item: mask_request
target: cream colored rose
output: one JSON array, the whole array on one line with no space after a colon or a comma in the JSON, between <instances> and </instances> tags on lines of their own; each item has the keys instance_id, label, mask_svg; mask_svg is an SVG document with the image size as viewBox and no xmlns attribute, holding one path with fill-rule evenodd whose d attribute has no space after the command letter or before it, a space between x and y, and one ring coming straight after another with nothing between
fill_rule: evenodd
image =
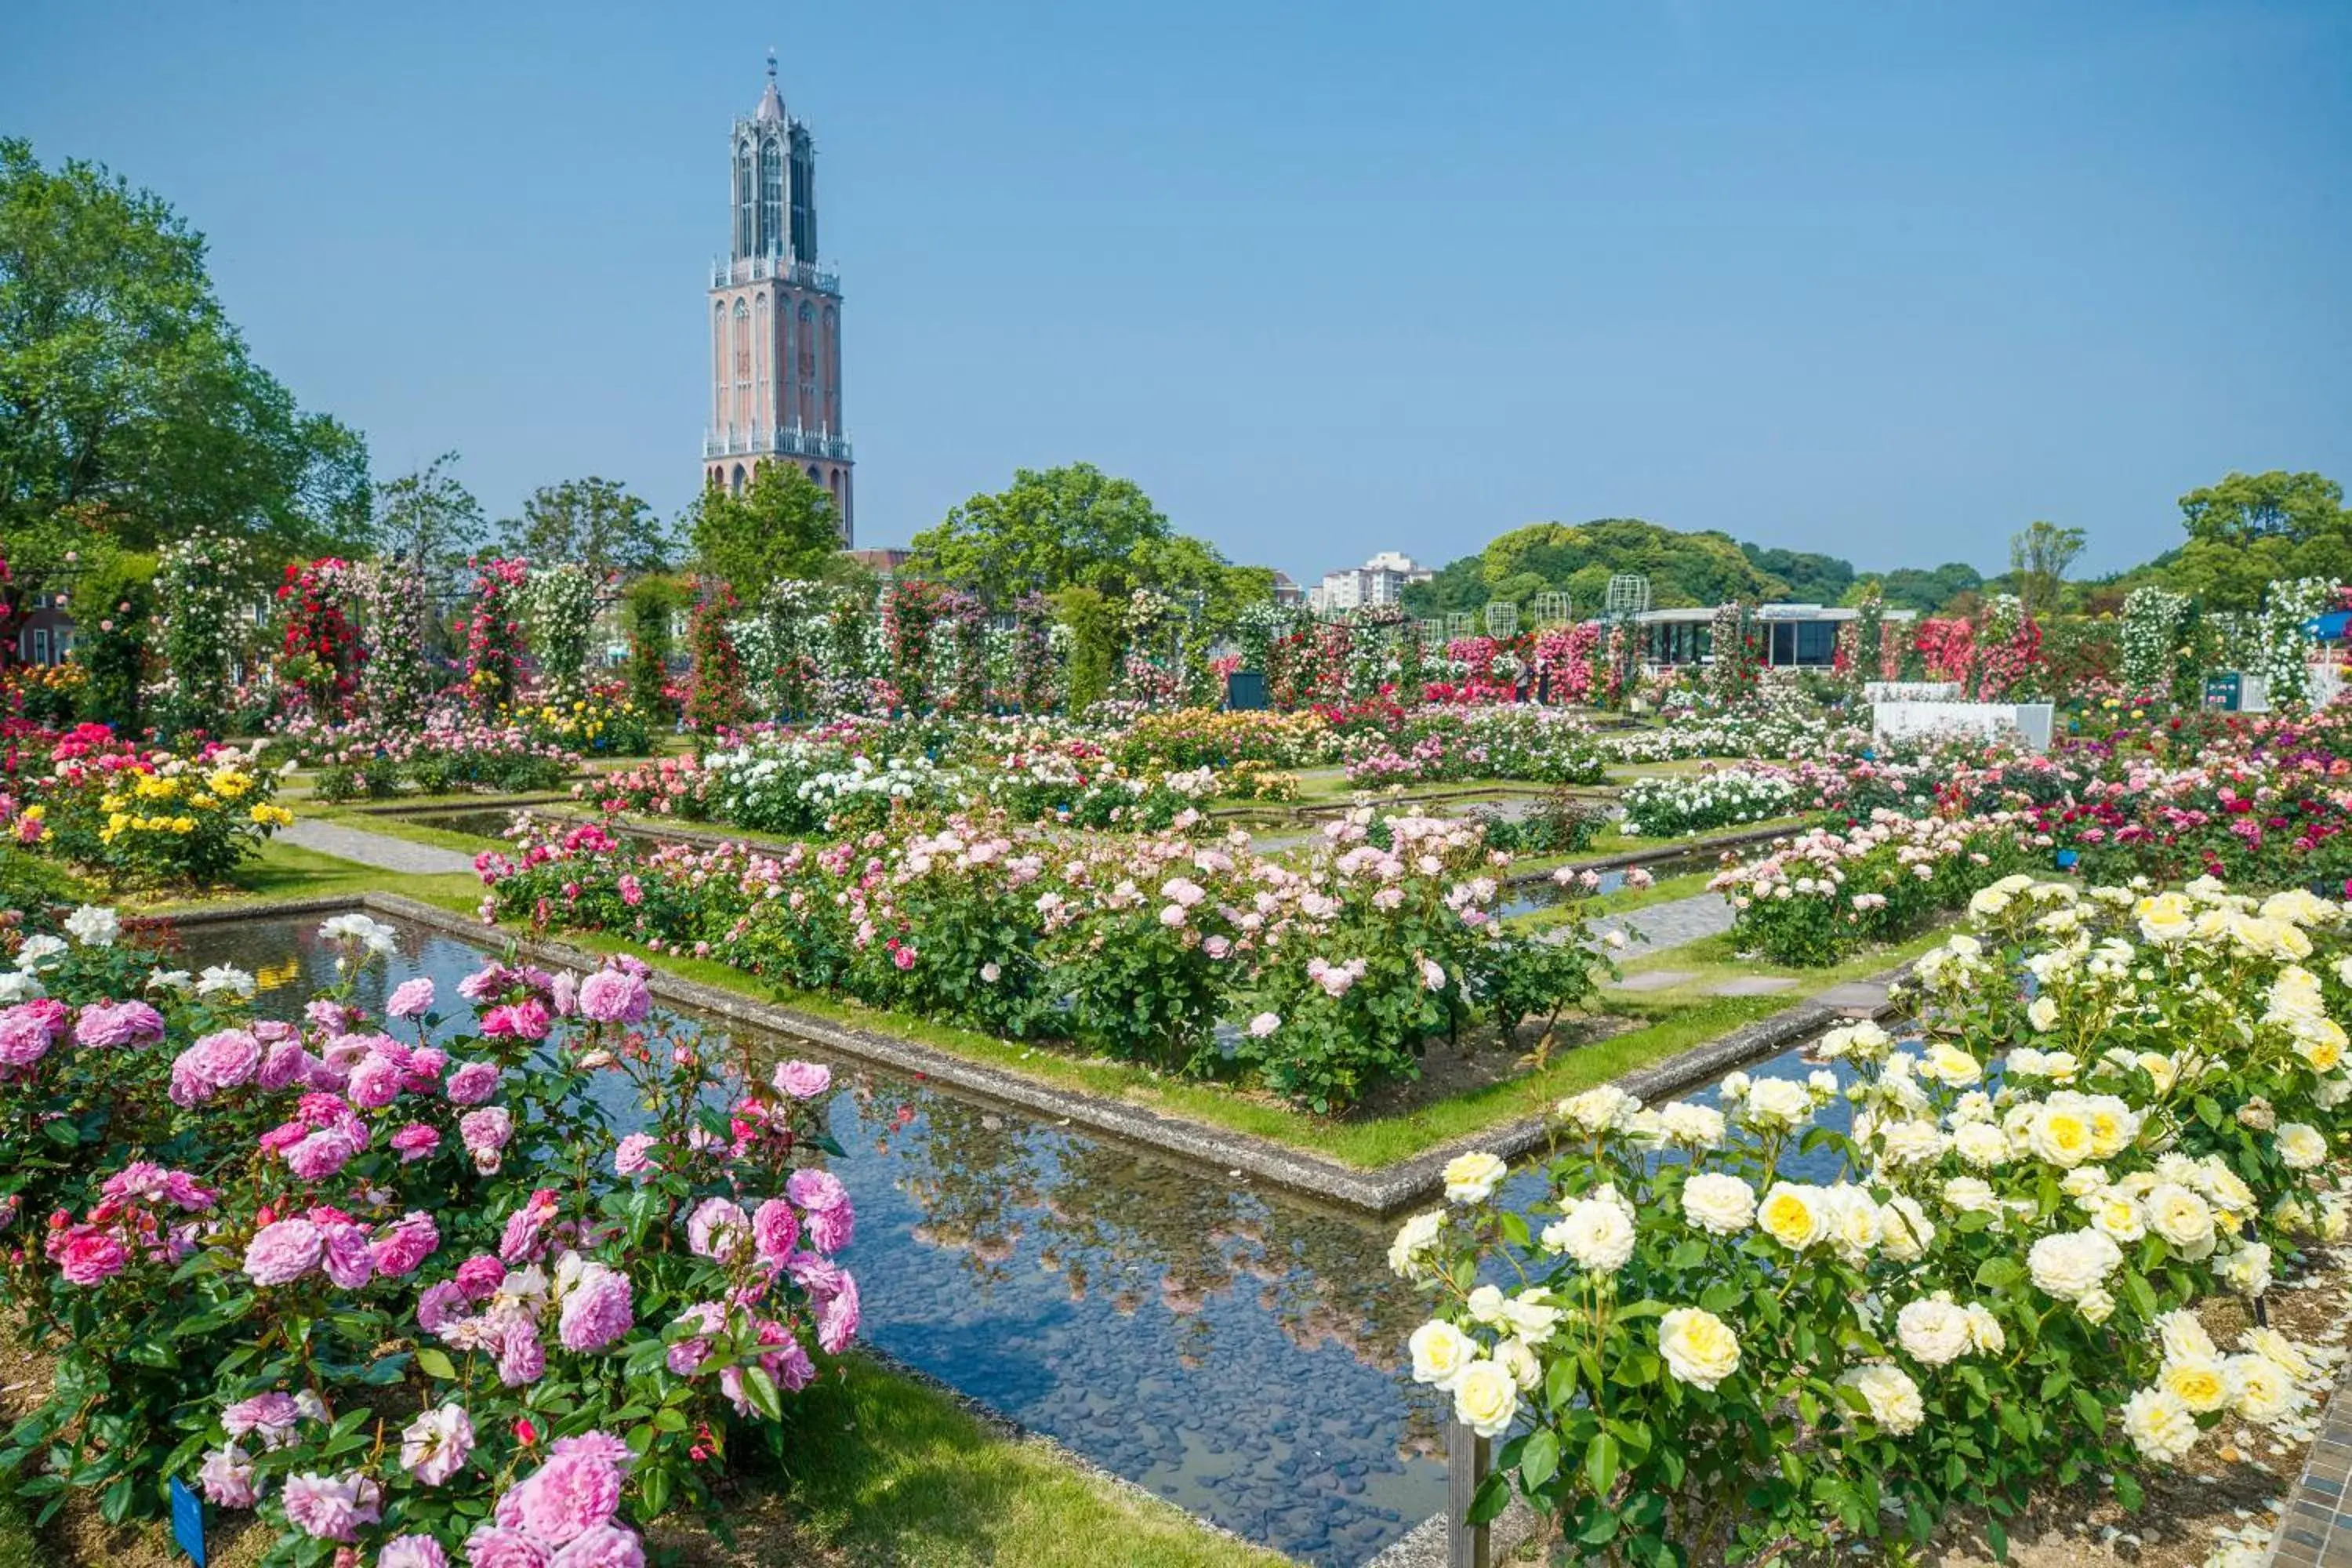
<instances>
[{"instance_id":1,"label":"cream colored rose","mask_svg":"<svg viewBox=\"0 0 2352 1568\"><path fill-rule=\"evenodd\" d=\"M2026 1009L2028 1021L2036 1031L2045 1033L2053 1029L2059 1021L2060 1010L2054 998L2044 994L2036 997Z\"/></svg>"},{"instance_id":2,"label":"cream colored rose","mask_svg":"<svg viewBox=\"0 0 2352 1568\"><path fill-rule=\"evenodd\" d=\"M1801 1250L1822 1240L1826 1231L1826 1215L1821 1188L1788 1183L1776 1183L1766 1194L1757 1212L1757 1223L1769 1237L1793 1250Z\"/></svg>"},{"instance_id":3,"label":"cream colored rose","mask_svg":"<svg viewBox=\"0 0 2352 1568\"><path fill-rule=\"evenodd\" d=\"M1937 1229L1918 1203L1908 1195L1897 1194L1877 1210L1878 1245L1886 1256L1896 1262L1915 1262L1921 1258L1934 1243Z\"/></svg>"},{"instance_id":4,"label":"cream colored rose","mask_svg":"<svg viewBox=\"0 0 2352 1568\"><path fill-rule=\"evenodd\" d=\"M1726 1134L1726 1120L1722 1112L1713 1108L1685 1101L1674 1101L1661 1108L1661 1119L1666 1136L1677 1144L1695 1149L1711 1149L1720 1145Z\"/></svg>"},{"instance_id":5,"label":"cream colored rose","mask_svg":"<svg viewBox=\"0 0 2352 1568\"><path fill-rule=\"evenodd\" d=\"M2189 900L2179 893L2169 891L2139 900L2132 911L2143 937L2151 942L2169 945L2186 941L2195 931L2196 911Z\"/></svg>"},{"instance_id":6,"label":"cream colored rose","mask_svg":"<svg viewBox=\"0 0 2352 1568\"><path fill-rule=\"evenodd\" d=\"M2259 1354L2242 1354L2230 1357L2222 1367L2231 1388L2233 1411L2246 1419L2263 1424L2274 1423L2300 1410L2307 1401L2286 1369Z\"/></svg>"},{"instance_id":7,"label":"cream colored rose","mask_svg":"<svg viewBox=\"0 0 2352 1568\"><path fill-rule=\"evenodd\" d=\"M1965 1164L1979 1170L1992 1169L2007 1163L2011 1154L2009 1141L2000 1129L1989 1123L1973 1121L1960 1125L1953 1132L1953 1147Z\"/></svg>"},{"instance_id":8,"label":"cream colored rose","mask_svg":"<svg viewBox=\"0 0 2352 1568\"><path fill-rule=\"evenodd\" d=\"M1463 1367L1452 1384L1456 1419L1485 1438L1499 1437L1508 1430L1517 1414L1519 1388L1511 1374L1498 1361L1475 1360Z\"/></svg>"},{"instance_id":9,"label":"cream colored rose","mask_svg":"<svg viewBox=\"0 0 2352 1568\"><path fill-rule=\"evenodd\" d=\"M1946 1182L1941 1191L1942 1199L1948 1206L1959 1213L1999 1213L2000 1208L2000 1200L1988 1183L1977 1177L1957 1177Z\"/></svg>"},{"instance_id":10,"label":"cream colored rose","mask_svg":"<svg viewBox=\"0 0 2352 1568\"><path fill-rule=\"evenodd\" d=\"M2126 1433L2143 1458L2158 1464L2177 1463L2193 1449L2200 1434L2193 1415L2178 1396L2158 1386L2135 1392L2124 1408L2122 1424Z\"/></svg>"},{"instance_id":11,"label":"cream colored rose","mask_svg":"<svg viewBox=\"0 0 2352 1568\"><path fill-rule=\"evenodd\" d=\"M1633 1220L1618 1204L1588 1197L1570 1204L1562 1217L1543 1228L1540 1239L1546 1249L1565 1253L1589 1273L1612 1274L1623 1267L1634 1250L1636 1237Z\"/></svg>"},{"instance_id":12,"label":"cream colored rose","mask_svg":"<svg viewBox=\"0 0 2352 1568\"><path fill-rule=\"evenodd\" d=\"M1514 1337L1505 1339L1496 1345L1494 1359L1507 1372L1517 1387L1523 1392L1530 1392L1543 1381L1544 1371L1533 1349L1524 1341Z\"/></svg>"},{"instance_id":13,"label":"cream colored rose","mask_svg":"<svg viewBox=\"0 0 2352 1568\"><path fill-rule=\"evenodd\" d=\"M2079 1301L2087 1292L2095 1289L2122 1261L2121 1251L2113 1240L2095 1230L2059 1233L2040 1238L2028 1252L2028 1269L2035 1286L2056 1299Z\"/></svg>"},{"instance_id":14,"label":"cream colored rose","mask_svg":"<svg viewBox=\"0 0 2352 1568\"><path fill-rule=\"evenodd\" d=\"M1441 1211L1431 1211L1411 1216L1401 1226L1389 1251L1388 1261L1393 1273L1407 1279L1416 1279L1425 1271L1423 1260L1442 1232L1444 1217Z\"/></svg>"},{"instance_id":15,"label":"cream colored rose","mask_svg":"<svg viewBox=\"0 0 2352 1568\"><path fill-rule=\"evenodd\" d=\"M2347 1032L2331 1019L2320 1018L2295 1028L2294 1042L2296 1052L2315 1072L2325 1074L2332 1072L2344 1062L2347 1045Z\"/></svg>"},{"instance_id":16,"label":"cream colored rose","mask_svg":"<svg viewBox=\"0 0 2352 1568\"><path fill-rule=\"evenodd\" d=\"M1454 1203L1467 1205L1482 1203L1491 1196L1505 1178L1507 1169L1505 1162L1492 1152L1481 1151L1462 1154L1448 1162L1442 1173L1447 1198Z\"/></svg>"},{"instance_id":17,"label":"cream colored rose","mask_svg":"<svg viewBox=\"0 0 2352 1568\"><path fill-rule=\"evenodd\" d=\"M1605 1084L1560 1101L1557 1109L1562 1118L1588 1134L1599 1134L1623 1127L1631 1117L1641 1109L1641 1100L1615 1086Z\"/></svg>"},{"instance_id":18,"label":"cream colored rose","mask_svg":"<svg viewBox=\"0 0 2352 1568\"><path fill-rule=\"evenodd\" d=\"M1965 1310L1971 1345L1974 1350L1982 1354L2000 1354L2007 1349L2005 1330L1998 1318L1988 1309L1978 1303L1969 1303Z\"/></svg>"},{"instance_id":19,"label":"cream colored rose","mask_svg":"<svg viewBox=\"0 0 2352 1568\"><path fill-rule=\"evenodd\" d=\"M1855 1389L1861 1395L1873 1420L1885 1432L1899 1436L1914 1431L1924 1418L1924 1407L1917 1386L1908 1375L1891 1363L1871 1363L1847 1370L1837 1381L1840 1385Z\"/></svg>"},{"instance_id":20,"label":"cream colored rose","mask_svg":"<svg viewBox=\"0 0 2352 1568\"><path fill-rule=\"evenodd\" d=\"M2147 1194L2144 1202L2148 1227L2188 1258L2200 1258L2209 1255L2215 1245L2216 1228L2211 1208L2200 1194L2175 1182L2159 1182Z\"/></svg>"},{"instance_id":21,"label":"cream colored rose","mask_svg":"<svg viewBox=\"0 0 2352 1568\"><path fill-rule=\"evenodd\" d=\"M2216 1275L2225 1286L2239 1294L2251 1298L2264 1294L2273 1282L2272 1254L2267 1244L2252 1243L2242 1247L2221 1260L2215 1268Z\"/></svg>"},{"instance_id":22,"label":"cream colored rose","mask_svg":"<svg viewBox=\"0 0 2352 1568\"><path fill-rule=\"evenodd\" d=\"M1676 1308L1662 1315L1658 1331L1659 1351L1670 1373L1680 1383L1711 1391L1738 1369L1741 1350L1734 1331L1714 1314L1697 1308Z\"/></svg>"},{"instance_id":23,"label":"cream colored rose","mask_svg":"<svg viewBox=\"0 0 2352 1568\"><path fill-rule=\"evenodd\" d=\"M1682 1189L1681 1203L1685 1222L1713 1235L1728 1236L1746 1230L1754 1221L1758 1202L1752 1187L1741 1178L1718 1173L1700 1173L1688 1177Z\"/></svg>"},{"instance_id":24,"label":"cream colored rose","mask_svg":"<svg viewBox=\"0 0 2352 1568\"><path fill-rule=\"evenodd\" d=\"M1801 1127L1811 1118L1813 1098L1805 1085L1791 1079L1771 1078L1754 1080L1740 1110L1743 1120L1753 1125L1769 1130L1790 1131Z\"/></svg>"},{"instance_id":25,"label":"cream colored rose","mask_svg":"<svg viewBox=\"0 0 2352 1568\"><path fill-rule=\"evenodd\" d=\"M1943 1366L1969 1352L1972 1344L1968 1312L1948 1300L1929 1298L1907 1303L1896 1314L1897 1342L1916 1360L1928 1366Z\"/></svg>"},{"instance_id":26,"label":"cream colored rose","mask_svg":"<svg viewBox=\"0 0 2352 1568\"><path fill-rule=\"evenodd\" d=\"M2271 1327L2258 1327L2248 1330L2238 1342L2245 1352L2258 1355L2278 1366L2298 1384L2317 1381L2326 1373L2328 1364L2308 1353L2306 1348Z\"/></svg>"},{"instance_id":27,"label":"cream colored rose","mask_svg":"<svg viewBox=\"0 0 2352 1568\"><path fill-rule=\"evenodd\" d=\"M2291 1169L2310 1170L2324 1164L2328 1154L2326 1137L2315 1128L2304 1123L2292 1122L2281 1125L2275 1136L2280 1159Z\"/></svg>"},{"instance_id":28,"label":"cream colored rose","mask_svg":"<svg viewBox=\"0 0 2352 1568\"><path fill-rule=\"evenodd\" d=\"M1465 1334L1449 1323L1433 1320L1412 1331L1408 1342L1414 1381L1446 1390L1451 1389L1464 1368L1476 1357L1476 1347Z\"/></svg>"},{"instance_id":29,"label":"cream colored rose","mask_svg":"<svg viewBox=\"0 0 2352 1568\"><path fill-rule=\"evenodd\" d=\"M2095 1136L2089 1119L2074 1110L2063 1105L2044 1105L2028 1126L2027 1145L2035 1156L2053 1165L2068 1168L2094 1156Z\"/></svg>"},{"instance_id":30,"label":"cream colored rose","mask_svg":"<svg viewBox=\"0 0 2352 1568\"><path fill-rule=\"evenodd\" d=\"M2206 1356L2166 1361L2158 1374L2158 1386L2176 1396L2193 1414L2213 1414L2231 1404L2231 1385L2220 1360Z\"/></svg>"},{"instance_id":31,"label":"cream colored rose","mask_svg":"<svg viewBox=\"0 0 2352 1568\"><path fill-rule=\"evenodd\" d=\"M2146 1217L2137 1201L2119 1188L2110 1187L2089 1199L2092 1226L2120 1244L2139 1240L2147 1232Z\"/></svg>"}]
</instances>

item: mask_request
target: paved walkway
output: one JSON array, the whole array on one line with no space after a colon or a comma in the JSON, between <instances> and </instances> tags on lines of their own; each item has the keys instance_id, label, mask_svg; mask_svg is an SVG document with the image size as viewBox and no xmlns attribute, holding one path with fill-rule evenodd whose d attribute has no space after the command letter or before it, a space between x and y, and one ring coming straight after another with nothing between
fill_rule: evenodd
<instances>
[{"instance_id":1,"label":"paved walkway","mask_svg":"<svg viewBox=\"0 0 2352 1568\"><path fill-rule=\"evenodd\" d=\"M299 818L275 835L279 841L379 869L404 874L469 873L474 869L471 857L461 852L319 820Z\"/></svg>"},{"instance_id":2,"label":"paved walkway","mask_svg":"<svg viewBox=\"0 0 2352 1568\"><path fill-rule=\"evenodd\" d=\"M2290 1497L2275 1537L2271 1562L2278 1568L2352 1568L2352 1370L2348 1372L2329 1400L2305 1469Z\"/></svg>"},{"instance_id":3,"label":"paved walkway","mask_svg":"<svg viewBox=\"0 0 2352 1568\"><path fill-rule=\"evenodd\" d=\"M1604 916L1591 924L1596 938L1615 930L1625 932L1629 944L1619 952L1623 957L1677 947L1730 931L1736 911L1720 893L1706 892L1636 909L1622 915ZM1556 942L1565 939L1566 928L1555 928L1544 933L1543 940Z\"/></svg>"}]
</instances>

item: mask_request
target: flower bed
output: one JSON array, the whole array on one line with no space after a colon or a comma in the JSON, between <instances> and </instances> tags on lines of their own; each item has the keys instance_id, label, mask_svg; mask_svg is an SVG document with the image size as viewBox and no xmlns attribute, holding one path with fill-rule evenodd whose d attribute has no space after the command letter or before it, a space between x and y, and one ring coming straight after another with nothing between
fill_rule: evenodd
<instances>
[{"instance_id":1,"label":"flower bed","mask_svg":"<svg viewBox=\"0 0 2352 1568\"><path fill-rule=\"evenodd\" d=\"M218 882L293 817L272 802L278 777L257 766L253 752L210 744L187 756L119 742L100 725L83 725L58 738L49 748L47 773L21 772L17 840L81 868L113 887L206 886Z\"/></svg>"},{"instance_id":2,"label":"flower bed","mask_svg":"<svg viewBox=\"0 0 2352 1568\"><path fill-rule=\"evenodd\" d=\"M999 817L955 816L930 825L904 813L861 837L770 852L743 846L647 848L593 826L530 830L512 848L478 856L487 917L620 932L655 946L717 958L793 989L825 993L1014 1037L1061 1036L1104 1053L1191 1074L1249 1077L1318 1111L1339 1110L1379 1083L1414 1076L1426 1040L1480 1026L1507 1039L1521 1024L1591 1002L1606 963L1576 941L1539 942L1505 931L1495 913L1509 856L1487 847L1478 824L1402 816L1382 822L1377 845L1370 811L1326 826L1328 859L1304 872L1249 852L1245 834L1202 845L1170 832L1084 842ZM1231 1055L1213 1047L1221 1020L1239 1032Z\"/></svg>"},{"instance_id":3,"label":"flower bed","mask_svg":"<svg viewBox=\"0 0 2352 1568\"><path fill-rule=\"evenodd\" d=\"M336 917L321 931L341 947L341 989L312 1001L300 1026L251 1018L252 977L217 967L193 977L121 944L110 913L86 910L67 922L78 940L26 939L9 955L15 1004L0 1009L0 1202L16 1237L0 1291L55 1364L50 1397L12 1432L0 1462L46 1510L68 1487L94 1491L108 1521L162 1510L166 1477L188 1478L216 1508L260 1510L274 1563L322 1563L348 1547L377 1564L641 1563L638 1527L674 1506L706 1507L726 1456L748 1443L780 1448L785 1400L852 1341L860 1311L856 1283L835 1258L855 1229L849 1194L808 1156L829 1146L816 1113L826 1069L788 1062L766 1083L650 1014L642 970L623 962L583 978L491 963L443 1000L424 979L398 986L377 1018L356 1006L354 982L393 933L362 916ZM604 1108L622 1098L643 1113L625 1134Z\"/></svg>"},{"instance_id":4,"label":"flower bed","mask_svg":"<svg viewBox=\"0 0 2352 1568\"><path fill-rule=\"evenodd\" d=\"M366 719L331 726L299 720L288 723L278 738L298 763L315 772L314 789L321 799L387 798L411 793L434 795L467 791L531 793L557 789L580 770L581 757L519 725L479 723L445 708L416 729L384 727Z\"/></svg>"},{"instance_id":5,"label":"flower bed","mask_svg":"<svg viewBox=\"0 0 2352 1568\"><path fill-rule=\"evenodd\" d=\"M1805 793L1796 780L1784 772L1734 768L1692 775L1637 779L1625 788L1620 797L1625 810L1621 830L1630 837L1673 837L1786 816L1797 808Z\"/></svg>"},{"instance_id":6,"label":"flower bed","mask_svg":"<svg viewBox=\"0 0 2352 1568\"><path fill-rule=\"evenodd\" d=\"M2337 1014L2352 1003L2343 907L2294 892L2257 904L2207 882L2180 895L2028 881L1918 967L1919 1038L1899 1043L1874 1024L1832 1030L1819 1051L1849 1075L1727 1079L1723 1111L1687 1103L1651 1110L1611 1088L1561 1104L1560 1144L1532 1215L1498 1206L1503 1162L1471 1153L1447 1168L1449 1206L1405 1223L1391 1264L1434 1297L1435 1315L1412 1337L1414 1377L1451 1394L1456 1417L1501 1445L1471 1515L1490 1518L1514 1489L1558 1521L1577 1561L1645 1563L1832 1549L1891 1536L1923 1543L1957 1510L1982 1516L1993 1548L2037 1489L2106 1487L2136 1508L2143 1472L2180 1463L2225 1415L2293 1432L2343 1354L2258 1329L2218 1347L2190 1309L2210 1294L2259 1297L2298 1247L2347 1233L2345 1192L2326 1169L2352 1130L2352 1089ZM1841 1096L1854 1106L1850 1132L1816 1121Z\"/></svg>"}]
</instances>

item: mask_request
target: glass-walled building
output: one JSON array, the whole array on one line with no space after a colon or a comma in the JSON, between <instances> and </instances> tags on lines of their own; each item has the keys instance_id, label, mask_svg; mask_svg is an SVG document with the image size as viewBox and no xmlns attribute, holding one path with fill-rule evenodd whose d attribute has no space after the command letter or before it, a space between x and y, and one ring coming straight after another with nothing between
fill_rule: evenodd
<instances>
[{"instance_id":1,"label":"glass-walled building","mask_svg":"<svg viewBox=\"0 0 2352 1568\"><path fill-rule=\"evenodd\" d=\"M1801 604L1762 605L1751 613L1767 666L1778 668L1828 668L1834 665L1839 626L1858 617L1860 611L1850 607ZM1717 611L1713 606L1650 610L1636 616L1640 658L1648 668L1660 669L1702 666L1713 661L1712 629ZM1884 613L1886 623L1907 623L1916 617L1910 610L1889 610Z\"/></svg>"}]
</instances>

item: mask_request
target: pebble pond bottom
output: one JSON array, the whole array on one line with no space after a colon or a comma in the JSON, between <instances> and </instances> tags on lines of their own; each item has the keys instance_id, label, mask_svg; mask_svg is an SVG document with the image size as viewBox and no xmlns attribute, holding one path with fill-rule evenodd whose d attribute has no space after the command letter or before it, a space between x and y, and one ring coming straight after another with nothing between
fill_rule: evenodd
<instances>
[{"instance_id":1,"label":"pebble pond bottom","mask_svg":"<svg viewBox=\"0 0 2352 1568\"><path fill-rule=\"evenodd\" d=\"M1386 1270L1388 1228L1299 1207L1100 1139L837 1059L830 1123L847 1157L834 1165L858 1202L858 1235L845 1258L859 1277L868 1341L1115 1473L1244 1537L1312 1563L1354 1568L1445 1504L1441 1403L1404 1372L1404 1339L1422 1319L1418 1300ZM194 928L183 935L187 963L231 963L258 976L264 1011L289 1017L332 975L313 917ZM446 934L396 922L402 951L370 976L362 1000L377 1008L391 984L428 974L446 999L484 952ZM776 1042L775 1052L823 1058L814 1049Z\"/></svg>"}]
</instances>

